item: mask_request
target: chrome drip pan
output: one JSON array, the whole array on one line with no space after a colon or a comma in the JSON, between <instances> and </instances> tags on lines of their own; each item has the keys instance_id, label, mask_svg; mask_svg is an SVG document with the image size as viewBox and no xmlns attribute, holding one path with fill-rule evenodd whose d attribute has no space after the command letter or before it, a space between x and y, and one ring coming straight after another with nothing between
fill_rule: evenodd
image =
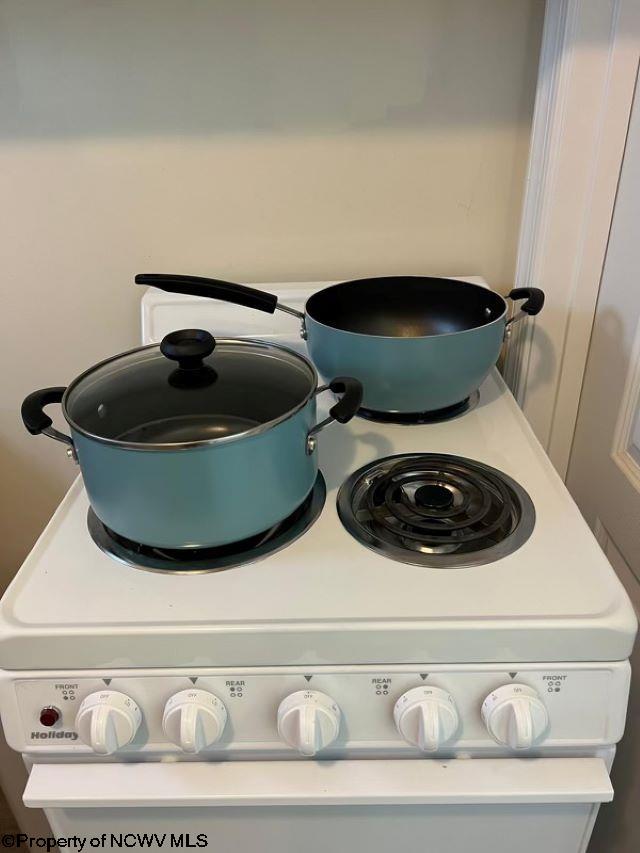
<instances>
[{"instance_id":1,"label":"chrome drip pan","mask_svg":"<svg viewBox=\"0 0 640 853\"><path fill-rule=\"evenodd\" d=\"M416 453L391 456L371 463L352 474L338 492L338 513L345 528L362 544L391 558L407 563L436 568L461 568L486 564L507 556L521 547L531 534L535 524L535 510L531 499L522 487L507 475L482 463L466 458L443 454Z\"/></svg>"}]
</instances>

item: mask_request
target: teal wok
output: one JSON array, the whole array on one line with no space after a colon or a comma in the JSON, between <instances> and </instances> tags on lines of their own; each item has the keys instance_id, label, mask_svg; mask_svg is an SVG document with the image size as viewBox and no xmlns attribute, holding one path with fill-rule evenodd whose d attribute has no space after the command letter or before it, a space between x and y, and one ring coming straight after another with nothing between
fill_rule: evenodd
<instances>
[{"instance_id":1,"label":"teal wok","mask_svg":"<svg viewBox=\"0 0 640 853\"><path fill-rule=\"evenodd\" d=\"M478 388L496 362L511 324L522 317L536 315L544 305L544 294L540 289L527 287L512 290L506 299L492 290L475 284L444 278L402 276L363 279L339 283L317 291L308 299L303 313L280 303L275 295L242 285L216 279L168 274L142 274L135 277L137 283L157 287L167 291L222 300L270 313L279 310L298 317L310 354L320 373L327 378L340 373L358 379L363 387L362 414L418 414L439 412L462 403ZM519 312L509 318L509 300L524 300Z\"/></svg>"}]
</instances>

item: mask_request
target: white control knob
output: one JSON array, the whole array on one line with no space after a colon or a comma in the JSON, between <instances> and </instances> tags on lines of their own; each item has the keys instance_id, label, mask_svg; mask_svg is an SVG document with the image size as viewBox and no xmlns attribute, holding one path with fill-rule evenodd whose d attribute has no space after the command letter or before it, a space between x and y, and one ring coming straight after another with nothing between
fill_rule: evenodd
<instances>
[{"instance_id":1,"label":"white control knob","mask_svg":"<svg viewBox=\"0 0 640 853\"><path fill-rule=\"evenodd\" d=\"M82 701L75 720L75 727L81 740L99 754L112 754L132 741L141 723L142 717L139 707L130 697L117 691L106 690L91 694Z\"/></svg>"},{"instance_id":2,"label":"white control knob","mask_svg":"<svg viewBox=\"0 0 640 853\"><path fill-rule=\"evenodd\" d=\"M499 687L486 697L482 706L482 718L489 732L496 741L513 749L526 749L534 745L546 732L549 722L548 714L545 706L534 689L526 685L516 683Z\"/></svg>"},{"instance_id":3,"label":"white control knob","mask_svg":"<svg viewBox=\"0 0 640 853\"><path fill-rule=\"evenodd\" d=\"M303 690L291 694L282 701L278 709L277 718L278 733L283 740L304 755L312 756L336 740L339 732L341 716L340 708L330 697L319 691Z\"/></svg>"},{"instance_id":4,"label":"white control knob","mask_svg":"<svg viewBox=\"0 0 640 853\"><path fill-rule=\"evenodd\" d=\"M203 690L189 689L173 695L166 703L163 716L162 725L166 737L187 753L196 753L219 740L224 730L227 720L227 710L222 701L212 693Z\"/></svg>"},{"instance_id":5,"label":"white control knob","mask_svg":"<svg viewBox=\"0 0 640 853\"><path fill-rule=\"evenodd\" d=\"M459 717L452 696L446 691L437 687L421 687L410 689L398 699L394 707L394 720L399 733L409 743L426 752L434 752L453 737L459 725Z\"/></svg>"}]
</instances>

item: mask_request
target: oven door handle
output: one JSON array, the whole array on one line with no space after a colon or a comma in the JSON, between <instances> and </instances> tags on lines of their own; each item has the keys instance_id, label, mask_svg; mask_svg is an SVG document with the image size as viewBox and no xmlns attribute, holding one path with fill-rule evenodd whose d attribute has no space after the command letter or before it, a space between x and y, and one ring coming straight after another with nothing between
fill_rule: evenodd
<instances>
[{"instance_id":1,"label":"oven door handle","mask_svg":"<svg viewBox=\"0 0 640 853\"><path fill-rule=\"evenodd\" d=\"M605 762L599 758L504 758L500 759L285 761L260 761L34 764L23 797L25 806L47 808L305 806L350 805L413 805L595 803L608 802L614 797Z\"/></svg>"}]
</instances>

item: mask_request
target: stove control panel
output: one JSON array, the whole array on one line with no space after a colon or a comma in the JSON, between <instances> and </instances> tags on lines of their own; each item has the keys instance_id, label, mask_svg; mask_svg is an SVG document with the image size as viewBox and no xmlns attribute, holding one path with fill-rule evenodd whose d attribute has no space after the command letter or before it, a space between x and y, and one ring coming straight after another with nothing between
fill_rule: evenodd
<instances>
[{"instance_id":1,"label":"stove control panel","mask_svg":"<svg viewBox=\"0 0 640 853\"><path fill-rule=\"evenodd\" d=\"M226 669L75 672L0 672L0 709L7 741L19 752L42 754L72 752L89 756L110 754L203 755L212 759L309 756L355 756L458 755L480 750L492 755L520 753L543 754L555 749L581 749L614 744L622 737L630 676L628 661L597 664L520 664L506 669L495 665L426 665L422 668L394 666Z\"/></svg>"}]
</instances>

